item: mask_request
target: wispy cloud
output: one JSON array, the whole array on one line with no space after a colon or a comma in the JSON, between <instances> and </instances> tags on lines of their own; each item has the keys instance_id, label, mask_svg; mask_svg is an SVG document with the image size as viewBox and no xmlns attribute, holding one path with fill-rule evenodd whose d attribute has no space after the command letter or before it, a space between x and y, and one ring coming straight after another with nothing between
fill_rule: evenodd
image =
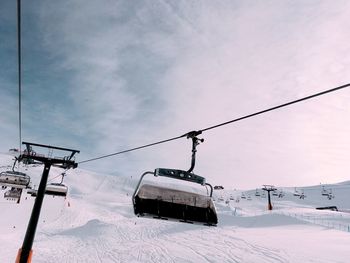
<instances>
[{"instance_id":1,"label":"wispy cloud","mask_svg":"<svg viewBox=\"0 0 350 263\"><path fill-rule=\"evenodd\" d=\"M36 9L38 32L50 75L52 86L37 93L36 101L41 101L40 105L27 106L28 112L38 111L32 118L36 123L43 118L49 123L46 133L48 140L72 144L82 150L82 159L176 136L191 130L204 128L218 123L348 82L350 55L348 44L349 5L345 0L332 3L325 1L259 1L249 2L221 1L145 1L136 3L132 1L39 1ZM293 185L346 179L348 153L345 146L350 146L348 135L350 124L348 120L350 91L343 91L314 101L202 134L206 141L199 148L196 171L215 183L244 187L269 183ZM190 162L190 141L183 140L90 164L96 168L132 175L161 166L187 168ZM30 135L38 139L43 132L38 124L37 134ZM50 97L46 102L40 99Z\"/></svg>"}]
</instances>

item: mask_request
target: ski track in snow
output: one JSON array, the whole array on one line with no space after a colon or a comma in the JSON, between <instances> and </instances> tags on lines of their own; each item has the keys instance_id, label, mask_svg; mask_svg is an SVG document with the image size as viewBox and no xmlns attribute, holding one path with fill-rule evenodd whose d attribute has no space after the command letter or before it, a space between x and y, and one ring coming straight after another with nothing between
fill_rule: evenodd
<instances>
[{"instance_id":1,"label":"ski track in snow","mask_svg":"<svg viewBox=\"0 0 350 263\"><path fill-rule=\"evenodd\" d=\"M166 224L156 228L139 226L126 222L120 222L122 225L110 225L96 221L90 221L86 224L92 224L87 228L94 232L84 236L85 230L79 233L76 228L70 239L65 238L70 233L60 233L51 235L46 241L42 240L41 242L52 242L62 244L64 246L56 248L56 252L52 256L48 258L45 252L43 261L53 262L60 260L63 262L78 262L82 260L85 262L253 262L260 257L260 262L288 262L283 252L262 246L250 243L240 238L235 237L235 231L226 231L224 235L216 235L217 229L202 230L199 232L193 229L190 231L181 232L170 235L164 234L167 230ZM67 247L66 241L73 243ZM63 239L61 243L58 239ZM80 255L77 259L75 255ZM177 253L174 253L174 247ZM39 258L37 262L41 262Z\"/></svg>"}]
</instances>

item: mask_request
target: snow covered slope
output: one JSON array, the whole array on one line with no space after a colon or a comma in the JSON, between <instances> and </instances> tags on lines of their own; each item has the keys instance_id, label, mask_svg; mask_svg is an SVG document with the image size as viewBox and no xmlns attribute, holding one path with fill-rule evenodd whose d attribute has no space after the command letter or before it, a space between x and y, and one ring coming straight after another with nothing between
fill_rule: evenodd
<instances>
[{"instance_id":1,"label":"snow covered slope","mask_svg":"<svg viewBox=\"0 0 350 263\"><path fill-rule=\"evenodd\" d=\"M282 198L273 197L274 210L270 212L266 211L267 202L266 198L255 196L255 190L245 192L252 200L240 199L242 192L233 190L215 191L216 200L222 196L225 201L216 201L219 223L217 227L210 227L134 217L131 198L136 182L130 178L110 176L78 169L68 171L64 182L69 188L68 198L47 196L45 198L33 248L33 262L190 262L349 262L350 254L350 214L345 212L321 211L314 208L318 206L326 206L335 205L345 211L350 210L348 199L350 195L350 183L327 186L332 188L335 198L330 200L321 195L322 186L303 188L307 198L302 200L293 195L294 188L282 188L286 195ZM21 247L34 199L24 191L20 204L2 199L4 190L0 190L0 207L2 214L0 218L1 244L0 262L14 262L18 249ZM33 186L38 184L43 166L20 168L31 176ZM10 169L12 160L10 155L0 155L0 171ZM59 182L61 170L53 167L48 178L52 182Z\"/></svg>"}]
</instances>

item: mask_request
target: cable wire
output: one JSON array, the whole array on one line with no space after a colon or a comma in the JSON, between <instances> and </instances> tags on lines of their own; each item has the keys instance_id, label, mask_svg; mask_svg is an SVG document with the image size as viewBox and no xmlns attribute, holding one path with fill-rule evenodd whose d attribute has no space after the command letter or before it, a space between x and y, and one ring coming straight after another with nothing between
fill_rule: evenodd
<instances>
[{"instance_id":1,"label":"cable wire","mask_svg":"<svg viewBox=\"0 0 350 263\"><path fill-rule=\"evenodd\" d=\"M79 164L93 161L109 157L125 153L137 150L144 148L171 141L176 140L183 137L187 136L187 134L186 134L176 137L164 140L149 144L133 148L110 154L86 160L77 163Z\"/></svg>"},{"instance_id":2,"label":"cable wire","mask_svg":"<svg viewBox=\"0 0 350 263\"><path fill-rule=\"evenodd\" d=\"M318 93L299 99L289 102L276 106L267 109L251 114L241 117L240 117L236 119L212 126L201 130L202 132L206 131L235 122L262 114L271 111L284 107L301 102L307 100L329 93L334 92L338 90L346 88L350 86L350 83L334 88L324 91Z\"/></svg>"},{"instance_id":3,"label":"cable wire","mask_svg":"<svg viewBox=\"0 0 350 263\"><path fill-rule=\"evenodd\" d=\"M317 97L333 92L350 87L350 83L323 91L309 96L305 97L276 106L260 111L247 115L225 122L196 131L193 131L179 136L149 144L137 147L106 155L78 162L80 164L102 159L121 154L137 150L144 148L149 147L160 144L179 139L185 137L191 137L191 135L198 135L206 131L236 122L262 114L288 106Z\"/></svg>"},{"instance_id":4,"label":"cable wire","mask_svg":"<svg viewBox=\"0 0 350 263\"><path fill-rule=\"evenodd\" d=\"M59 177L63 177L66 176L62 174L66 174L64 173L68 170L66 168L65 172L61 173L58 175L48 180L48 183L52 182L54 180Z\"/></svg>"},{"instance_id":5,"label":"cable wire","mask_svg":"<svg viewBox=\"0 0 350 263\"><path fill-rule=\"evenodd\" d=\"M19 148L21 154L22 129L22 121L21 110L22 112L21 105L21 77L22 73L21 64L21 0L17 0L17 30L18 50L18 87L19 99L18 103L19 109Z\"/></svg>"}]
</instances>

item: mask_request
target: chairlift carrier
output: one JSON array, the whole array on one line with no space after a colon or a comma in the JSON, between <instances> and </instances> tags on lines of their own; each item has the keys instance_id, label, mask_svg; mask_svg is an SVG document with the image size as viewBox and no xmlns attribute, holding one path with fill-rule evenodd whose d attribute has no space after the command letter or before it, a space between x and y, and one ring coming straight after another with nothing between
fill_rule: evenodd
<instances>
[{"instance_id":1,"label":"chairlift carrier","mask_svg":"<svg viewBox=\"0 0 350 263\"><path fill-rule=\"evenodd\" d=\"M67 186L63 184L63 179L65 175L65 173L62 173L62 178L60 183L50 183L46 185L45 194L45 195L60 196L66 197L67 196L68 188ZM27 189L27 194L29 194L34 197L38 196L37 195L37 190L35 189L29 189L28 191Z\"/></svg>"},{"instance_id":2,"label":"chairlift carrier","mask_svg":"<svg viewBox=\"0 0 350 263\"><path fill-rule=\"evenodd\" d=\"M16 199L16 200L20 199L22 193L22 189L20 188L16 188L12 187L11 189L6 191L4 194L4 198L9 199Z\"/></svg>"},{"instance_id":3,"label":"chairlift carrier","mask_svg":"<svg viewBox=\"0 0 350 263\"><path fill-rule=\"evenodd\" d=\"M0 185L4 186L22 188L27 188L30 182L30 177L26 174L21 172L15 171L6 171L0 173Z\"/></svg>"},{"instance_id":4,"label":"chairlift carrier","mask_svg":"<svg viewBox=\"0 0 350 263\"><path fill-rule=\"evenodd\" d=\"M158 168L153 172L148 171L142 174L134 193L132 199L135 215L140 216L169 220L177 220L181 222L196 223L207 225L216 225L218 221L215 207L212 198L213 188L210 184L206 182L205 178L195 174L192 172L195 165L195 159L196 147L199 143L198 141L204 142L196 137L201 132L192 132L187 135L187 138L192 138L193 145L192 150L192 160L190 169L186 171L176 169ZM156 177L160 176L199 184L203 186L210 186L210 192L208 195L204 195L192 192L161 186L146 184L141 185L143 178L150 173Z\"/></svg>"},{"instance_id":5,"label":"chairlift carrier","mask_svg":"<svg viewBox=\"0 0 350 263\"><path fill-rule=\"evenodd\" d=\"M322 186L322 190L321 195L323 196L327 196L328 198L329 194L330 192L331 194L331 189L328 189L328 190L324 188L326 187Z\"/></svg>"},{"instance_id":6,"label":"chairlift carrier","mask_svg":"<svg viewBox=\"0 0 350 263\"><path fill-rule=\"evenodd\" d=\"M47 184L45 192L46 195L59 196L63 196L65 197L67 195L68 187L65 185L61 183L49 183L51 184Z\"/></svg>"}]
</instances>

